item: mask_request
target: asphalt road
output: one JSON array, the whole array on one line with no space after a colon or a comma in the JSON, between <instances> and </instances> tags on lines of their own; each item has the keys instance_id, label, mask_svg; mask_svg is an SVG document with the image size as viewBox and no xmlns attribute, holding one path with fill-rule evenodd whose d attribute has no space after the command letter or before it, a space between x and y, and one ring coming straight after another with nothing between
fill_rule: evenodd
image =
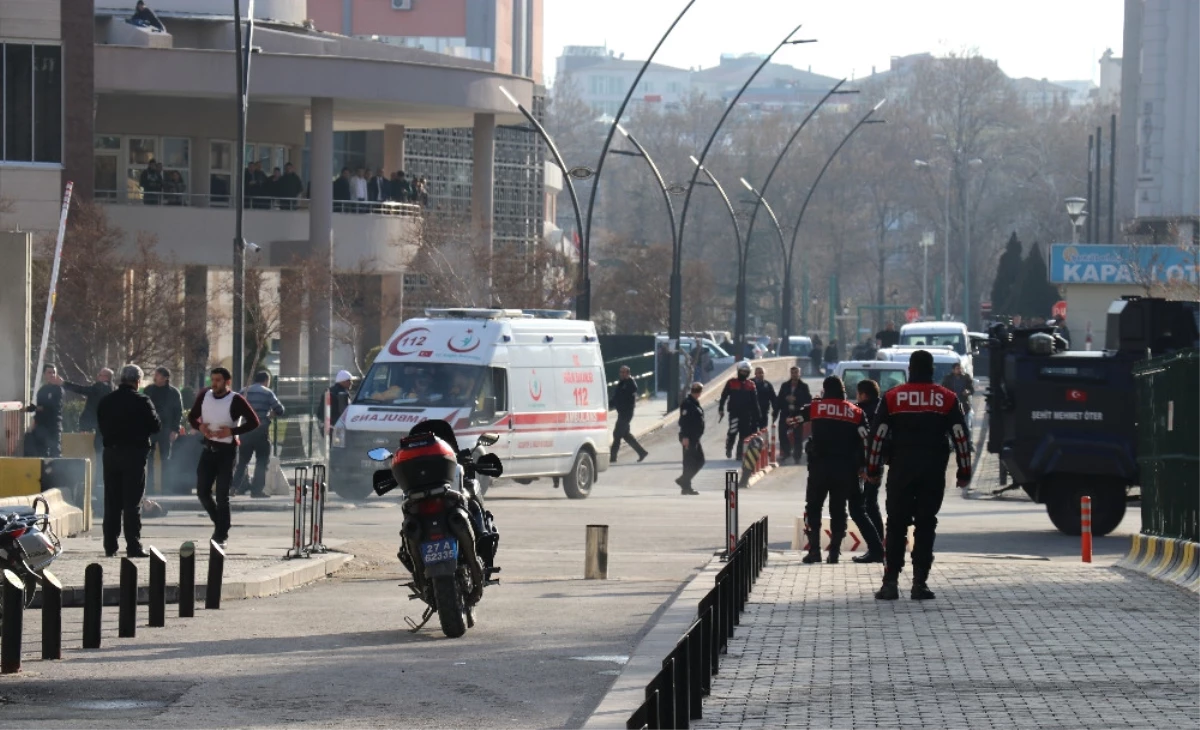
<instances>
[{"instance_id":1,"label":"asphalt road","mask_svg":"<svg viewBox=\"0 0 1200 730\"><path fill-rule=\"evenodd\" d=\"M712 412L705 445L710 465L696 482L701 496L682 497L672 480L680 472L673 428L645 442L652 456L640 465L627 450L623 462L605 473L588 500L570 501L546 482L498 485L487 497L502 534L498 556L502 584L488 589L478 614L479 622L463 639L445 639L434 621L416 635L408 632L403 617L419 618L422 604L407 601L404 571L394 557L401 513L395 506L328 512L326 535L347 539L358 559L336 577L275 598L228 603L220 612L201 612L192 620L171 619L166 629L142 629L136 639L116 639L116 611L107 614L103 650L78 651L80 615L71 611L65 619L67 660L57 664L28 661L23 674L0 681L0 727L279 727L311 724L326 727L575 727L581 725L607 690L623 661L663 604L721 546L723 530L723 468L723 431ZM951 487L943 509L937 550L981 554L1015 554L1078 561L1078 541L1055 533L1042 507L1020 500L965 500ZM742 494L743 526L764 513L771 517L773 547L790 548L793 519L802 512L805 468L788 465ZM609 524L609 581L582 581L585 526ZM235 513L239 530L278 533L281 553L287 547L291 515L277 511ZM1129 544L1126 536L1096 539L1097 561L1116 559ZM1116 535L1128 536L1138 528L1133 509ZM26 636L37 637L37 613L27 616Z\"/></svg>"}]
</instances>

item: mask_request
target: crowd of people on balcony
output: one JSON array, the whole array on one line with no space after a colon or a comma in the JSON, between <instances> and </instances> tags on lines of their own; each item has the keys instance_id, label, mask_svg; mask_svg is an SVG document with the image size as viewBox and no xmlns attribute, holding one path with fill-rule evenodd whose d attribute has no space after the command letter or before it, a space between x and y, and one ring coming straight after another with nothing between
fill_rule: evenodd
<instances>
[{"instance_id":1,"label":"crowd of people on balcony","mask_svg":"<svg viewBox=\"0 0 1200 730\"><path fill-rule=\"evenodd\" d=\"M425 177L415 177L410 180L404 171L397 171L389 177L383 168L376 169L374 176L364 167L355 171L348 167L343 167L340 174L333 182L334 212L368 213L393 204L415 204L424 208L429 206L428 184Z\"/></svg>"}]
</instances>

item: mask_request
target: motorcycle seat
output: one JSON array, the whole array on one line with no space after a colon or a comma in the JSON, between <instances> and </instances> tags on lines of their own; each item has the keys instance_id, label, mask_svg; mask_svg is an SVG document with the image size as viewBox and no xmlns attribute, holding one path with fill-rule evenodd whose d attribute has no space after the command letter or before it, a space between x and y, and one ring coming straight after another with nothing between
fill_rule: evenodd
<instances>
[{"instance_id":1,"label":"motorcycle seat","mask_svg":"<svg viewBox=\"0 0 1200 730\"><path fill-rule=\"evenodd\" d=\"M31 506L18 505L5 508L0 514L6 517L12 516L25 517L34 515L36 510Z\"/></svg>"}]
</instances>

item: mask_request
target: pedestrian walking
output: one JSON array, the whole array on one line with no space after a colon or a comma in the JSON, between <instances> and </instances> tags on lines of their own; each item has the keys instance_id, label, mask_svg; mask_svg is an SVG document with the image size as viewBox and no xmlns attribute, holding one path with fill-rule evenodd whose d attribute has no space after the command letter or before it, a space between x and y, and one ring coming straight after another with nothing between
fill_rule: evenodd
<instances>
[{"instance_id":1,"label":"pedestrian walking","mask_svg":"<svg viewBox=\"0 0 1200 730\"><path fill-rule=\"evenodd\" d=\"M679 428L679 438L682 448L682 475L675 480L681 488L681 495L695 495L700 494L692 488L692 480L700 471L706 462L701 442L705 427L704 410L698 400L704 386L697 381L691 385L689 394L680 405Z\"/></svg>"},{"instance_id":2,"label":"pedestrian walking","mask_svg":"<svg viewBox=\"0 0 1200 730\"><path fill-rule=\"evenodd\" d=\"M330 396L329 401L329 418L328 422L331 428L336 425L342 414L349 405L351 397L350 389L353 381L352 375L345 369L338 371L335 377L335 381L328 391Z\"/></svg>"},{"instance_id":3,"label":"pedestrian walking","mask_svg":"<svg viewBox=\"0 0 1200 730\"><path fill-rule=\"evenodd\" d=\"M774 387L770 382L765 380L765 370L761 367L755 367L753 380L757 395L760 414L760 426L765 428L769 417L777 408L777 395Z\"/></svg>"},{"instance_id":4,"label":"pedestrian walking","mask_svg":"<svg viewBox=\"0 0 1200 730\"><path fill-rule=\"evenodd\" d=\"M836 365L840 362L840 350L838 342L836 339L830 341L829 345L825 348L823 360L827 373L832 374Z\"/></svg>"},{"instance_id":5,"label":"pedestrian walking","mask_svg":"<svg viewBox=\"0 0 1200 730\"><path fill-rule=\"evenodd\" d=\"M932 564L937 520L945 489L945 476L952 444L957 463L956 482L960 488L968 486L971 475L970 455L964 414L957 396L952 391L933 383L934 359L928 351L918 350L910 356L908 382L889 389L879 404L872 428L866 479L879 483L885 459L890 467L887 484L886 567L882 587L874 597L883 600L896 600L898 596L898 579L904 565L908 525L916 526L912 554L913 571L912 600L922 600L935 598L926 584Z\"/></svg>"},{"instance_id":6,"label":"pedestrian walking","mask_svg":"<svg viewBox=\"0 0 1200 730\"><path fill-rule=\"evenodd\" d=\"M250 498L269 498L264 490L271 456L270 425L273 418L284 415L285 409L274 392L270 388L270 374L265 371L258 371L254 377L254 383L243 390L242 394L258 417L260 424L256 429L245 434L240 440L238 461L233 479L231 494L235 495L247 492L244 482L251 458L255 459L255 469L249 491Z\"/></svg>"},{"instance_id":7,"label":"pedestrian walking","mask_svg":"<svg viewBox=\"0 0 1200 730\"><path fill-rule=\"evenodd\" d=\"M972 421L972 412L971 399L975 392L973 378L965 373L960 363L955 363L951 371L943 379L941 385L954 393L958 398L964 413L969 431L971 431Z\"/></svg>"},{"instance_id":8,"label":"pedestrian walking","mask_svg":"<svg viewBox=\"0 0 1200 730\"><path fill-rule=\"evenodd\" d=\"M180 434L184 414L182 397L180 391L170 384L171 371L165 367L157 367L154 372L152 384L146 386L143 392L153 403L161 423L161 428L151 441L151 451L148 460L148 472L147 485L155 484L155 463L154 452L158 452L161 492L167 493L169 466L174 444Z\"/></svg>"},{"instance_id":9,"label":"pedestrian walking","mask_svg":"<svg viewBox=\"0 0 1200 730\"><path fill-rule=\"evenodd\" d=\"M870 554L878 555L883 551L880 537L864 516L858 479L866 459L867 419L862 410L846 399L844 384L839 377L831 376L824 379L822 396L803 407L795 421L812 423L806 496L805 528L810 550L801 562L809 564L821 562L822 513L825 500L829 498L830 528L830 544L827 563L839 562L841 544L847 530L847 505L867 544Z\"/></svg>"},{"instance_id":10,"label":"pedestrian walking","mask_svg":"<svg viewBox=\"0 0 1200 730\"><path fill-rule=\"evenodd\" d=\"M755 383L750 379L751 365L747 360L737 364L737 376L728 380L722 392L718 405L719 421L724 418L727 404L730 419L726 437L725 450L726 458L732 458L736 441L736 458L740 461L742 457L744 441L757 430L764 421L760 408Z\"/></svg>"},{"instance_id":11,"label":"pedestrian walking","mask_svg":"<svg viewBox=\"0 0 1200 730\"><path fill-rule=\"evenodd\" d=\"M900 334L896 329L894 321L888 319L884 329L875 334L875 339L878 348L886 348L898 346L900 339Z\"/></svg>"},{"instance_id":12,"label":"pedestrian walking","mask_svg":"<svg viewBox=\"0 0 1200 730\"><path fill-rule=\"evenodd\" d=\"M878 496L880 483L861 478L863 515L875 530L876 534L882 537L885 533L885 524L879 506ZM856 393L859 407L863 410L868 422L868 429L873 426L880 398L879 384L872 379L864 379L857 382ZM882 552L877 556L872 554L868 545L868 553L852 559L857 563L867 563L882 562ZM854 519L858 524L858 518Z\"/></svg>"},{"instance_id":13,"label":"pedestrian walking","mask_svg":"<svg viewBox=\"0 0 1200 730\"><path fill-rule=\"evenodd\" d=\"M219 367L210 371L211 387L203 390L197 397L188 415L189 424L203 435L202 451L197 469L197 495L214 525L213 540L222 545L228 540L231 525L229 495L237 452L237 440L239 436L254 430L259 426L258 416L242 395L233 392L229 389L231 374L226 368ZM214 483L216 494L214 501Z\"/></svg>"},{"instance_id":14,"label":"pedestrian walking","mask_svg":"<svg viewBox=\"0 0 1200 730\"><path fill-rule=\"evenodd\" d=\"M27 437L25 452L27 456L46 458L61 458L62 412L65 395L62 379L58 376L56 366L47 364L43 370L43 384L35 395L35 402L25 410L34 413L34 427Z\"/></svg>"},{"instance_id":15,"label":"pedestrian walking","mask_svg":"<svg viewBox=\"0 0 1200 730\"><path fill-rule=\"evenodd\" d=\"M802 380L800 366L792 366L789 371L790 379L780 386L773 411L773 419L778 423L779 463L783 464L787 458L792 457L795 464L800 464L802 459L801 431L792 428L789 423L800 414L800 410L812 401L811 393L807 384Z\"/></svg>"},{"instance_id":16,"label":"pedestrian walking","mask_svg":"<svg viewBox=\"0 0 1200 730\"><path fill-rule=\"evenodd\" d=\"M619 373L619 380L615 387L611 403L617 414L617 420L614 430L610 453L610 463L616 463L619 449L623 439L637 453L639 463L647 457L648 453L631 433L630 427L634 412L638 395L637 385L631 376L631 372L628 366L621 366Z\"/></svg>"},{"instance_id":17,"label":"pedestrian walking","mask_svg":"<svg viewBox=\"0 0 1200 730\"><path fill-rule=\"evenodd\" d=\"M141 368L135 365L127 365L122 369L118 388L101 399L97 406L96 418L103 441L103 468L105 479L103 529L103 544L107 557L116 557L123 526L126 545L126 555L131 558L149 558L141 543L141 508L146 489L147 465L152 440L160 431L161 423L150 397L138 392L143 375Z\"/></svg>"}]
</instances>

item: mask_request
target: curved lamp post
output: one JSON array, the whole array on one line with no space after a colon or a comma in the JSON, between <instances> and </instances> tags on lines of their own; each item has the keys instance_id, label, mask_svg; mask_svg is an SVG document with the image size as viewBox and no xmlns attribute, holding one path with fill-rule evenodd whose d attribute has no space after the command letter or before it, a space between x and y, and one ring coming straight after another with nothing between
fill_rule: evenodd
<instances>
[{"instance_id":1,"label":"curved lamp post","mask_svg":"<svg viewBox=\"0 0 1200 730\"><path fill-rule=\"evenodd\" d=\"M849 131L833 151L822 167L811 186L804 200L795 224L789 248L786 252L785 259L781 320L781 333L791 331L792 300L793 288L792 276L795 248L799 229L813 194L823 176L841 150L859 128L866 124L883 123L884 120L871 120L872 115L886 102L884 98L868 111ZM833 333L831 332L830 337L832 342Z\"/></svg>"},{"instance_id":2,"label":"curved lamp post","mask_svg":"<svg viewBox=\"0 0 1200 730\"><path fill-rule=\"evenodd\" d=\"M832 95L839 94L856 94L858 90L841 90L841 86L846 82L844 78L836 83L807 114L785 144L774 162L763 183L762 190L758 197L751 215L746 235L747 244L752 240L755 223L759 208L776 172L800 133L815 114ZM738 281L740 286L735 319L735 342L742 343L746 339L746 309L744 281ZM788 353L786 340L781 340L781 356Z\"/></svg>"},{"instance_id":3,"label":"curved lamp post","mask_svg":"<svg viewBox=\"0 0 1200 730\"><path fill-rule=\"evenodd\" d=\"M249 0L246 19L247 29L243 45L241 0L234 0L234 29L238 103L237 112L237 146L235 158L238 170L235 181L235 235L233 243L233 277L232 346L231 369L233 377L231 388L239 392L242 387L245 367L244 358L245 336L245 278L246 242L244 237L245 175L246 120L248 109L248 89L254 26L254 0Z\"/></svg>"},{"instance_id":4,"label":"curved lamp post","mask_svg":"<svg viewBox=\"0 0 1200 730\"><path fill-rule=\"evenodd\" d=\"M614 118L613 123L608 132L594 172L595 178L589 196L586 221L586 228L581 227L581 237L580 252L581 260L590 259L591 226L596 198L599 187L599 179L615 133L627 105L646 71L664 42L696 0L689 0L682 10L665 32L639 70L628 90ZM584 281L585 287L576 301L576 317L581 320L590 319L590 277Z\"/></svg>"},{"instance_id":5,"label":"curved lamp post","mask_svg":"<svg viewBox=\"0 0 1200 730\"><path fill-rule=\"evenodd\" d=\"M744 330L747 318L746 306L747 302L746 280L748 265L748 254L750 242L749 232L747 234L743 254L739 262L737 293L737 320L743 328L742 335L743 341L746 335ZM755 188L743 177L740 181L744 187L755 196L755 211L760 205L766 209L777 232L782 254L786 256L786 249L783 230L775 213L761 192ZM781 347L785 349L779 354L786 355L786 339L790 334L790 327L787 332L780 326ZM742 343L743 351L746 347Z\"/></svg>"},{"instance_id":6,"label":"curved lamp post","mask_svg":"<svg viewBox=\"0 0 1200 730\"><path fill-rule=\"evenodd\" d=\"M635 156L645 159L650 168L661 191L667 210L670 223L672 248L673 255L679 244L674 207L669 195L678 190L666 183L658 167L645 149L636 138L619 124L615 124L616 128L635 148L637 152L630 152L623 150L611 150L612 154Z\"/></svg>"},{"instance_id":7,"label":"curved lamp post","mask_svg":"<svg viewBox=\"0 0 1200 730\"><path fill-rule=\"evenodd\" d=\"M741 228L737 212L723 187L711 172L694 156L689 156L690 160L696 168L696 172L702 172L710 182L696 181L695 185L709 186L715 188L721 196L729 213L734 230L738 254L738 286L743 287L745 279L745 263L748 240L741 235ZM741 353L735 353L735 358L739 360L743 359Z\"/></svg>"},{"instance_id":8,"label":"curved lamp post","mask_svg":"<svg viewBox=\"0 0 1200 730\"><path fill-rule=\"evenodd\" d=\"M501 86L500 90L505 96L520 112L543 140L551 154L556 165L563 173L576 219L577 229L582 231L582 219L579 201L573 180L591 178L595 172L584 166L568 168L557 146L541 124L507 89ZM576 319L588 319L587 310L590 298L590 277L588 252L581 239L579 265L580 291L576 297Z\"/></svg>"}]
</instances>

